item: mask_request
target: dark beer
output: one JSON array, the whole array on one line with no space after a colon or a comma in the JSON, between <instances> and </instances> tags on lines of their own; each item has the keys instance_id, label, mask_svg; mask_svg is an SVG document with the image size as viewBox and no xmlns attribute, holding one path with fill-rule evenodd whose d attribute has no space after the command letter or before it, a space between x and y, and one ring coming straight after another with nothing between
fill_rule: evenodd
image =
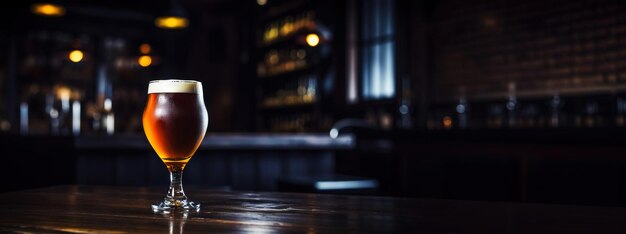
<instances>
[{"instance_id":1,"label":"dark beer","mask_svg":"<svg viewBox=\"0 0 626 234\"><path fill-rule=\"evenodd\" d=\"M177 168L182 170L198 148L202 141L205 135L208 123L208 117L202 94L202 87L199 82L178 80L164 80L150 83L148 95L148 101L143 114L143 125L145 133L151 145L158 155L170 170Z\"/></svg>"}]
</instances>

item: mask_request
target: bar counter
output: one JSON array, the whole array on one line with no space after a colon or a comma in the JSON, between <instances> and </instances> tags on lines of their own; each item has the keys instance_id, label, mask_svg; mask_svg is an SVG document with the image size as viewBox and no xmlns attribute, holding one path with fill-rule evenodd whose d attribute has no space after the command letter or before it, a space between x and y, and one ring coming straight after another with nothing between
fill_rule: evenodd
<instances>
[{"instance_id":1,"label":"bar counter","mask_svg":"<svg viewBox=\"0 0 626 234\"><path fill-rule=\"evenodd\" d=\"M86 136L73 137L67 136L25 136L21 137L6 135L0 137L0 146L13 157L6 157L10 166L14 165L1 174L8 176L20 175L17 180L8 182L0 191L7 191L62 184L142 186L164 185L168 183L167 170L150 146L144 135ZM331 139L327 134L319 133L285 134L261 133L209 133L188 165L184 177L186 184L210 187L227 187L239 190L256 190L273 191L277 190L277 181L282 178L317 176L331 176L335 170L335 152L349 150L355 147L355 136L345 135ZM38 177L39 172L47 171L55 167L55 173L44 178ZM24 161L35 162L25 165Z\"/></svg>"},{"instance_id":2,"label":"bar counter","mask_svg":"<svg viewBox=\"0 0 626 234\"><path fill-rule=\"evenodd\" d=\"M185 171L184 179L186 184L204 187L227 187L233 190L252 191L283 191L279 182L303 178L307 179L328 178L334 175L346 175L378 180L380 186L377 195L390 196L443 198L447 199L550 203L580 205L626 206L626 156L626 129L548 129L542 130L524 130L406 131L387 131L357 132L353 135L342 135L337 139L332 139L323 133L310 134L209 134ZM2 172L3 178L17 178L6 182L0 191L8 191L63 184L126 186L166 186L168 181L166 169L142 135L131 136L49 137L3 137L0 142L7 153L4 158L10 167ZM41 174L50 170L55 167L54 173Z\"/></svg>"},{"instance_id":3,"label":"bar counter","mask_svg":"<svg viewBox=\"0 0 626 234\"><path fill-rule=\"evenodd\" d=\"M353 148L356 141L354 135L343 135L336 138L330 138L328 134L320 133L310 133L290 134L268 133L210 133L205 136L199 150L227 150L231 149L238 150L268 150L293 149L316 150L349 149ZM75 138L74 143L77 149L135 149L149 149L150 147L144 135L134 135L126 136L122 135L113 137L101 136L91 136Z\"/></svg>"},{"instance_id":4,"label":"bar counter","mask_svg":"<svg viewBox=\"0 0 626 234\"><path fill-rule=\"evenodd\" d=\"M149 205L163 197L165 188L81 186L59 186L0 194L0 231L8 233L220 233L391 233L623 233L626 229L626 208L556 205L435 199L416 199L334 195L279 193L251 192L234 192L200 189L188 189L186 194L203 205L201 211L197 213L163 215L153 213Z\"/></svg>"}]
</instances>

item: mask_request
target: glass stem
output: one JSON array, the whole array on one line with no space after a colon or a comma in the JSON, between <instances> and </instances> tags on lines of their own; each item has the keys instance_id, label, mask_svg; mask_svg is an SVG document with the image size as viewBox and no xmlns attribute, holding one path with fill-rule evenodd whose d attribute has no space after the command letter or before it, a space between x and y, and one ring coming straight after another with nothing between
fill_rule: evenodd
<instances>
[{"instance_id":1,"label":"glass stem","mask_svg":"<svg viewBox=\"0 0 626 234\"><path fill-rule=\"evenodd\" d=\"M182 181L183 167L176 166L172 166L170 169L170 185L169 190L167 195L167 199L171 201L182 201L187 199L184 192L182 185Z\"/></svg>"}]
</instances>

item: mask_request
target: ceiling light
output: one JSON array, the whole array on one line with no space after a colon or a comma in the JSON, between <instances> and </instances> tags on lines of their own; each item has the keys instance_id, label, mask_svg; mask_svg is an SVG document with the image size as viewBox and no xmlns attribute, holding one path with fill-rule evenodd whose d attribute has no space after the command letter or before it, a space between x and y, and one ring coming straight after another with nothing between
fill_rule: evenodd
<instances>
[{"instance_id":1,"label":"ceiling light","mask_svg":"<svg viewBox=\"0 0 626 234\"><path fill-rule=\"evenodd\" d=\"M50 3L36 3L31 6L31 10L33 14L44 16L53 17L57 17L65 15L65 9L63 6Z\"/></svg>"},{"instance_id":2,"label":"ceiling light","mask_svg":"<svg viewBox=\"0 0 626 234\"><path fill-rule=\"evenodd\" d=\"M180 29L188 27L189 23L186 12L182 6L178 4L175 0L171 0L170 7L165 15L160 16L155 19L155 25L160 28L169 29Z\"/></svg>"},{"instance_id":3,"label":"ceiling light","mask_svg":"<svg viewBox=\"0 0 626 234\"><path fill-rule=\"evenodd\" d=\"M158 27L168 29L175 29L186 28L188 25L188 21L187 19L183 17L173 16L161 16L163 17L158 17L155 21L155 25Z\"/></svg>"}]
</instances>

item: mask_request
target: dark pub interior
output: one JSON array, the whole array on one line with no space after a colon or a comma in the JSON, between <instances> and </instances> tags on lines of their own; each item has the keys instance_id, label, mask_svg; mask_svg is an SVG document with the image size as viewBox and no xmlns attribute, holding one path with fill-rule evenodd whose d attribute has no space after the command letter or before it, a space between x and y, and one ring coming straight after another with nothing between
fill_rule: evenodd
<instances>
[{"instance_id":1,"label":"dark pub interior","mask_svg":"<svg viewBox=\"0 0 626 234\"><path fill-rule=\"evenodd\" d=\"M404 233L517 233L626 232L626 144L626 2L607 0L465 0L180 0L132 1L28 0L0 10L0 150L6 166L0 173L5 182L0 187L0 233L55 232L205 233L209 232ZM161 126L148 123L169 109L150 109L152 101L192 114L184 105L205 106L209 125L202 132L202 118L171 123L170 136L151 136ZM184 129L196 123L201 136L178 171L169 160L177 161L159 149L189 138ZM172 204L172 212L163 206L149 207L170 187L165 203L175 195L183 168L188 197L203 206Z\"/></svg>"}]
</instances>

